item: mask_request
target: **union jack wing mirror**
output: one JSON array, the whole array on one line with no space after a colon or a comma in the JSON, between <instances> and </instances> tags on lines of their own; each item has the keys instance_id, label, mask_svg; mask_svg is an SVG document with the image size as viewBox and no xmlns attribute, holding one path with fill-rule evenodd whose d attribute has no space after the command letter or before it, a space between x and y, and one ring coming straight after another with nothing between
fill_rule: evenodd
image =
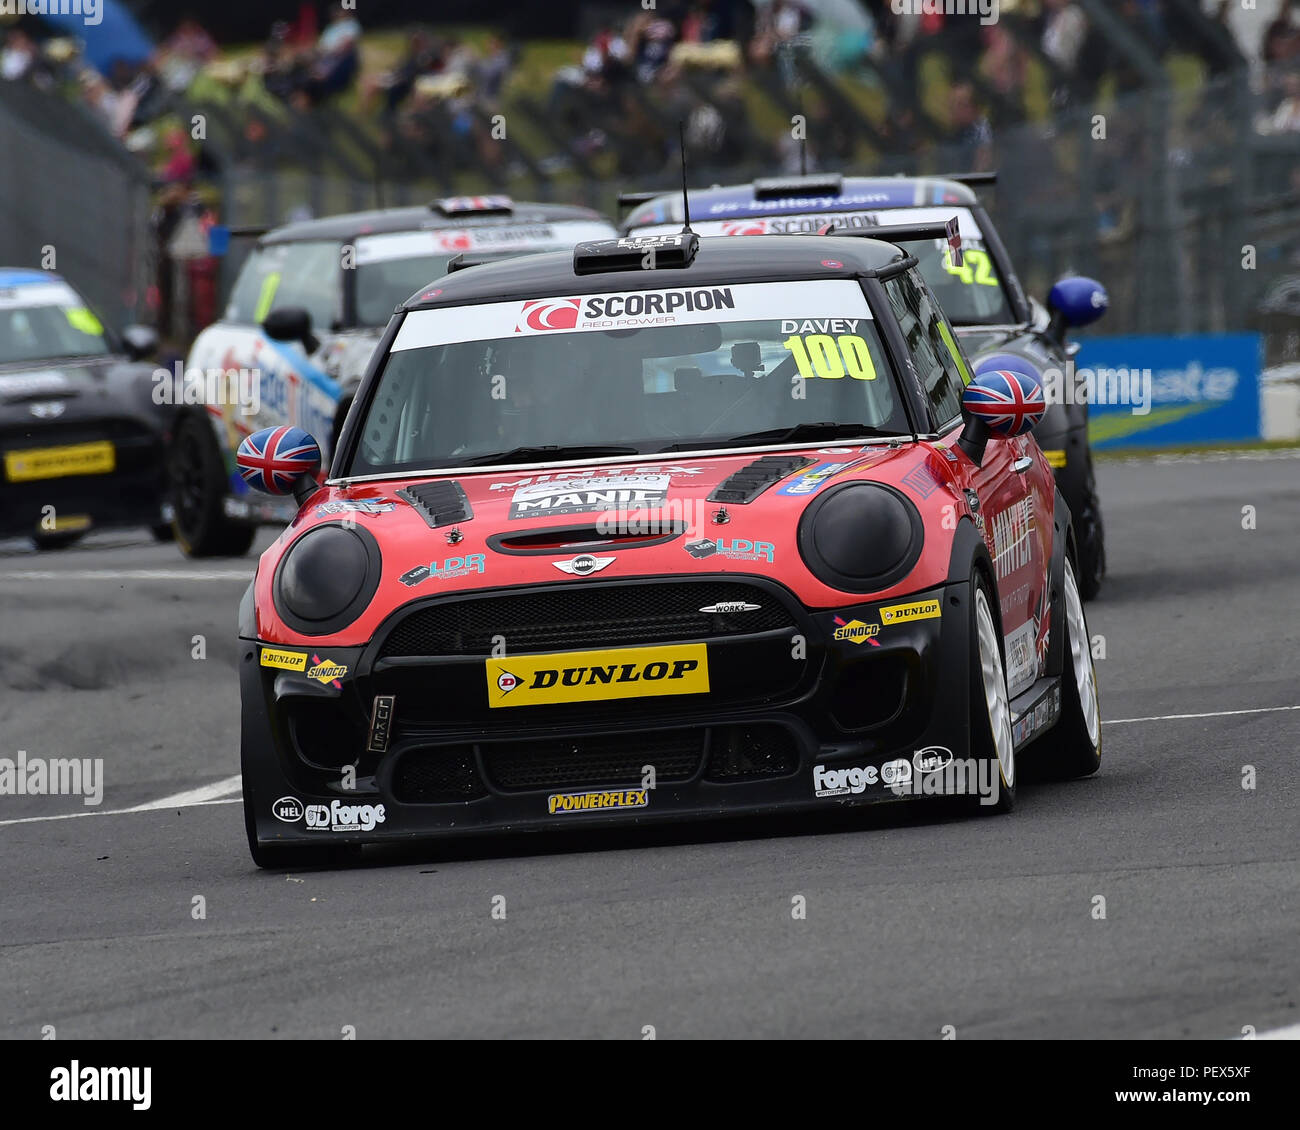
<instances>
[{"instance_id":1,"label":"union jack wing mirror","mask_svg":"<svg viewBox=\"0 0 1300 1130\"><path fill-rule=\"evenodd\" d=\"M962 414L967 424L958 443L978 465L981 461L988 438L1008 438L1025 434L1040 421L1047 407L1041 380L1031 363L1015 358L997 357L976 366L975 375L962 394Z\"/></svg>"},{"instance_id":2,"label":"union jack wing mirror","mask_svg":"<svg viewBox=\"0 0 1300 1130\"><path fill-rule=\"evenodd\" d=\"M315 489L315 474L321 466L321 451L313 437L301 428L284 425L257 431L244 438L236 452L236 463L240 476L254 490L273 495L292 494L297 498L306 490Z\"/></svg>"}]
</instances>

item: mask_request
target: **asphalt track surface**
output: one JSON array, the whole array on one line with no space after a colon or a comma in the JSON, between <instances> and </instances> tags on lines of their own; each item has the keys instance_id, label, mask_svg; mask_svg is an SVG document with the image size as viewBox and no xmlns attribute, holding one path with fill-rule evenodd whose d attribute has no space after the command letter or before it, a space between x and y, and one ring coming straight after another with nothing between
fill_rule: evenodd
<instances>
[{"instance_id":1,"label":"asphalt track surface","mask_svg":"<svg viewBox=\"0 0 1300 1130\"><path fill-rule=\"evenodd\" d=\"M683 1037L937 1037L951 1024L957 1037L1238 1037L1247 1025L1262 1033L1300 1022L1300 775L1296 755L1300 730L1300 457L1290 455L1110 464L1100 469L1112 576L1088 616L1107 653L1099 663L1106 745L1099 775L1069 784L1024 784L1014 815L970 818L914 803L855 814L457 843L375 852L356 870L260 873L248 858L238 802L234 614L254 559L196 563L142 535L104 535L56 555L0 542L0 757L103 757L107 786L97 809L69 797L0 796L0 1037L36 1039L51 1024L60 1038L337 1037L491 1037ZM1243 530L1243 506L1254 506L1257 529ZM194 636L206 637L206 659L193 659ZM492 917L494 896L505 896L505 920ZM806 899L806 919L792 917L795 895ZM1254 766L1256 788L1242 788L1244 767Z\"/></svg>"}]
</instances>

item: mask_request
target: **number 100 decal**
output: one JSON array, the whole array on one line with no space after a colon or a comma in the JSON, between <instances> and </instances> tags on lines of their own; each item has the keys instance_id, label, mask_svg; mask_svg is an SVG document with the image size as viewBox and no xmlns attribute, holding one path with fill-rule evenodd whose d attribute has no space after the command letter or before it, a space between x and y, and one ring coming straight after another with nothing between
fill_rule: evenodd
<instances>
[{"instance_id":1,"label":"number 100 decal","mask_svg":"<svg viewBox=\"0 0 1300 1130\"><path fill-rule=\"evenodd\" d=\"M795 359L801 378L840 379L846 376L859 380L875 380L877 373L866 341L859 335L841 335L836 337L826 334L792 335L782 343Z\"/></svg>"}]
</instances>

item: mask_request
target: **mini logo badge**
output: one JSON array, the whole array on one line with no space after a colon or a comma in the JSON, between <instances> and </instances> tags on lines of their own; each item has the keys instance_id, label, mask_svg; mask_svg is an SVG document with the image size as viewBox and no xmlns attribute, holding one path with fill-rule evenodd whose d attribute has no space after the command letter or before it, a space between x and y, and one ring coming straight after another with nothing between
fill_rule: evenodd
<instances>
[{"instance_id":1,"label":"mini logo badge","mask_svg":"<svg viewBox=\"0 0 1300 1130\"><path fill-rule=\"evenodd\" d=\"M728 614L755 611L760 610L761 605L740 601L723 601L703 607L698 610L702 613L715 614Z\"/></svg>"},{"instance_id":2,"label":"mini logo badge","mask_svg":"<svg viewBox=\"0 0 1300 1130\"><path fill-rule=\"evenodd\" d=\"M614 556L606 557L600 557L587 554L582 554L565 561L557 561L551 562L555 567L565 573L578 576L586 576L598 571L602 570L616 560Z\"/></svg>"},{"instance_id":3,"label":"mini logo badge","mask_svg":"<svg viewBox=\"0 0 1300 1130\"><path fill-rule=\"evenodd\" d=\"M30 414L39 419L53 419L63 415L66 406L60 401L33 402L29 407Z\"/></svg>"},{"instance_id":4,"label":"mini logo badge","mask_svg":"<svg viewBox=\"0 0 1300 1130\"><path fill-rule=\"evenodd\" d=\"M272 814L276 819L286 823L295 823L302 819L304 812L304 806L297 798L290 796L279 798L272 806Z\"/></svg>"}]
</instances>

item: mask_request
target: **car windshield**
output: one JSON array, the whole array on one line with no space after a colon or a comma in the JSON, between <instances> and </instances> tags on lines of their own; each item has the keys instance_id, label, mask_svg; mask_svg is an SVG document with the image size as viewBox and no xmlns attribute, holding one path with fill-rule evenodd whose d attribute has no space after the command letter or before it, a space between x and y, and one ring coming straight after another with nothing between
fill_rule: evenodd
<instances>
[{"instance_id":1,"label":"car windshield","mask_svg":"<svg viewBox=\"0 0 1300 1130\"><path fill-rule=\"evenodd\" d=\"M919 223L943 223L957 216L962 239L964 259L962 267L953 266L945 240L909 241L901 246L917 257L920 272L954 325L1006 325L1015 321L1006 287L988 250L979 222L969 208L953 205L845 211L828 210L809 214L758 215L750 218L693 221L693 227L700 235L748 235L816 233L832 222L838 231L867 231L880 226ZM666 234L680 230L678 225L657 225L632 231L636 235Z\"/></svg>"},{"instance_id":2,"label":"car windshield","mask_svg":"<svg viewBox=\"0 0 1300 1130\"><path fill-rule=\"evenodd\" d=\"M836 279L603 293L415 311L406 316L371 398L347 475L395 473L429 468L610 454L609 448L642 453L754 444L858 434L910 434L898 390L861 287L856 281Z\"/></svg>"},{"instance_id":3,"label":"car windshield","mask_svg":"<svg viewBox=\"0 0 1300 1130\"><path fill-rule=\"evenodd\" d=\"M384 233L360 237L356 242L356 321L359 326L377 327L387 324L395 309L432 282L444 276L451 259L463 253L469 261L480 262L573 247L579 241L614 238L616 232L604 222L574 222L498 225Z\"/></svg>"},{"instance_id":4,"label":"car windshield","mask_svg":"<svg viewBox=\"0 0 1300 1130\"><path fill-rule=\"evenodd\" d=\"M72 288L61 282L51 281L0 289L0 364L17 363L67 357L92 357L108 355L111 351L101 323Z\"/></svg>"}]
</instances>

